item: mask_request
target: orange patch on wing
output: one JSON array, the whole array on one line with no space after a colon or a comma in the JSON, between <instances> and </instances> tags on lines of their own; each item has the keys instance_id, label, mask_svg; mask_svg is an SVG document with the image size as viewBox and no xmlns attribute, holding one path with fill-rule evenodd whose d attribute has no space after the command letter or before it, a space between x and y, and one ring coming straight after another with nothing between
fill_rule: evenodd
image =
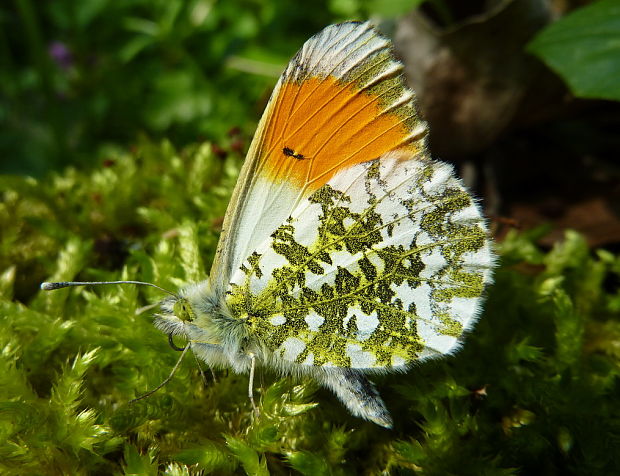
<instances>
[{"instance_id":1,"label":"orange patch on wing","mask_svg":"<svg viewBox=\"0 0 620 476\"><path fill-rule=\"evenodd\" d=\"M290 181L300 188L305 186L308 193L317 189L328 181L338 171L356 164L377 158L387 152L397 148L410 147L415 151L420 147L410 143L409 136L411 132L401 117L389 112L380 113L385 109L377 96L359 90L355 84L341 85L336 78L329 76L325 78L311 78L299 83L283 83L266 128L267 132L262 145L262 172L274 182Z\"/></svg>"}]
</instances>

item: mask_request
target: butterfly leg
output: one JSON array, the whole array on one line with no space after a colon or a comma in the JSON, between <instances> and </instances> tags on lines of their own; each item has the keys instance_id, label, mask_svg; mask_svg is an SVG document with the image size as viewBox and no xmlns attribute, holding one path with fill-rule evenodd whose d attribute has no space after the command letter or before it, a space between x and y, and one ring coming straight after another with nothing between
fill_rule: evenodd
<instances>
[{"instance_id":1,"label":"butterfly leg","mask_svg":"<svg viewBox=\"0 0 620 476\"><path fill-rule=\"evenodd\" d=\"M190 348L189 344L182 349L182 353L176 363L172 370L167 378L156 387L142 395L135 398L129 401L130 404L134 403L138 401L146 398L152 395L156 392L162 388L171 380L178 369L185 355Z\"/></svg>"},{"instance_id":2,"label":"butterfly leg","mask_svg":"<svg viewBox=\"0 0 620 476\"><path fill-rule=\"evenodd\" d=\"M345 369L333 368L326 371L322 381L323 385L331 389L353 415L366 419L386 428L392 428L393 421L387 409L374 384L365 377L361 372L350 369Z\"/></svg>"},{"instance_id":3,"label":"butterfly leg","mask_svg":"<svg viewBox=\"0 0 620 476\"><path fill-rule=\"evenodd\" d=\"M251 363L249 376L248 395L250 399L252 407L256 416L256 417L260 417L260 413L255 403L253 396L253 384L255 372L255 365L256 359L255 354L251 353L249 354L251 361Z\"/></svg>"}]
</instances>

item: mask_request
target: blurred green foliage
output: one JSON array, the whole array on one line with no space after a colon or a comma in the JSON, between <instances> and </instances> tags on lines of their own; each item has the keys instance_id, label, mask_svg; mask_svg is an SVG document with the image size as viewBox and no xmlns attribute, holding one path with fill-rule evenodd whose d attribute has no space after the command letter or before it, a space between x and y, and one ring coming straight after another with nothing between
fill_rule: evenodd
<instances>
[{"instance_id":1,"label":"blurred green foliage","mask_svg":"<svg viewBox=\"0 0 620 476\"><path fill-rule=\"evenodd\" d=\"M189 354L170 383L151 397L129 405L129 400L162 382L180 356L151 324L153 310L135 311L163 297L154 288L119 286L38 291L40 280L142 279L172 289L203 278L212 258L222 216L241 163L240 154L214 154L209 143L176 151L168 142L140 141L132 153L111 153L86 173L71 168L42 180L19 177L0 178L4 199L0 204L0 421L0 474L197 474L201 470L218 474L395 474L458 475L559 474L609 475L620 469L620 352L620 257L604 250L592 251L578 234L569 231L562 242L546 252L535 245L546 229L510 234L499 247L501 262L481 320L458 355L414 367L410 372L377 379L396 424L392 432L350 416L332 395L303 380L280 379L261 368L255 387L261 417L255 419L247 395L247 377L218 370L203 383L194 359Z\"/></svg>"},{"instance_id":2,"label":"blurred green foliage","mask_svg":"<svg viewBox=\"0 0 620 476\"><path fill-rule=\"evenodd\" d=\"M292 2L288 0L126 0L119 2L96 0L37 2L33 0L16 0L0 4L0 172L40 175L51 168L93 160L106 154L105 144L130 144L141 131L153 137L165 137L179 145L205 139L220 140L231 127L238 126L250 135L279 75L288 60L305 40L328 24L347 19L364 19L373 14L393 14L403 12L417 4L420 0L402 0L387 3L374 0L320 0L316 2Z\"/></svg>"},{"instance_id":3,"label":"blurred green foliage","mask_svg":"<svg viewBox=\"0 0 620 476\"><path fill-rule=\"evenodd\" d=\"M38 2L31 0L15 0L0 4L0 173L17 173L41 176L48 170L59 169L68 164L91 163L107 154L109 146L133 144L141 132L157 139L166 138L179 145L205 140L219 141L232 127L239 127L247 137L251 134L280 71L302 42L331 22L353 19L390 19L420 5L424 0L321 0L311 3L286 0L127 0L120 2L97 0ZM530 48L563 77L578 96L618 99L617 85L618 67L617 41L618 7L616 0L604 0L549 27ZM425 3L441 18L451 18L449 0L429 0Z\"/></svg>"},{"instance_id":4,"label":"blurred green foliage","mask_svg":"<svg viewBox=\"0 0 620 476\"><path fill-rule=\"evenodd\" d=\"M227 129L237 125L251 130L278 75L288 59L303 41L334 19L324 1L318 4L247 0L217 2L213 0L130 0L116 3L98 0L40 2L18 0L0 7L0 88L3 100L0 106L0 147L4 171L38 173L51 166L83 160L91 161L104 143L125 143L135 140L136 133L142 131L183 143L203 138L219 139Z\"/></svg>"}]
</instances>

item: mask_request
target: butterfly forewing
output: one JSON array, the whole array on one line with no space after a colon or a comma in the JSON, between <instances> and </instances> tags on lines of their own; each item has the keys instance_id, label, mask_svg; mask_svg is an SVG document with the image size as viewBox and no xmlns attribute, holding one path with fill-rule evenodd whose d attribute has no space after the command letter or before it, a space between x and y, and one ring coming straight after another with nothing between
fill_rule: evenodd
<instances>
[{"instance_id":1,"label":"butterfly forewing","mask_svg":"<svg viewBox=\"0 0 620 476\"><path fill-rule=\"evenodd\" d=\"M273 352L284 360L305 365L362 368L398 367L417 359L448 353L457 346L459 338L476 318L484 285L489 281L493 258L484 222L474 201L456 178L450 166L399 150L385 155L379 159L354 165L342 170L300 204L293 212L247 260L233 277L227 302L234 315L247 319L253 333Z\"/></svg>"},{"instance_id":2,"label":"butterfly forewing","mask_svg":"<svg viewBox=\"0 0 620 476\"><path fill-rule=\"evenodd\" d=\"M398 148L404 148L413 154L424 151L425 123L419 119L412 102L413 93L405 87L402 75L402 65L393 59L389 41L378 35L369 24L351 22L329 27L307 41L288 66L276 86L252 143L227 213L211 277L213 286L223 287L246 258L309 196L320 188L340 171Z\"/></svg>"}]
</instances>

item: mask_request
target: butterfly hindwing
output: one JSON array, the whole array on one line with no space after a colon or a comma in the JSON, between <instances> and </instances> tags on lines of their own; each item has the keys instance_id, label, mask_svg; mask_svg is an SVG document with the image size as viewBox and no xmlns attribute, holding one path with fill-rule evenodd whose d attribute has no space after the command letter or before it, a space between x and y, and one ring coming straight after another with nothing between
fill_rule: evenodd
<instances>
[{"instance_id":1,"label":"butterfly hindwing","mask_svg":"<svg viewBox=\"0 0 620 476\"><path fill-rule=\"evenodd\" d=\"M401 367L414 360L448 353L457 347L460 336L475 322L485 283L489 281L493 258L484 221L475 202L454 175L451 166L403 151L385 154L380 159L357 164L340 171L299 205L249 257L233 276L227 302L233 314L248 320L251 332L273 352L285 361L312 366L363 368Z\"/></svg>"}]
</instances>

